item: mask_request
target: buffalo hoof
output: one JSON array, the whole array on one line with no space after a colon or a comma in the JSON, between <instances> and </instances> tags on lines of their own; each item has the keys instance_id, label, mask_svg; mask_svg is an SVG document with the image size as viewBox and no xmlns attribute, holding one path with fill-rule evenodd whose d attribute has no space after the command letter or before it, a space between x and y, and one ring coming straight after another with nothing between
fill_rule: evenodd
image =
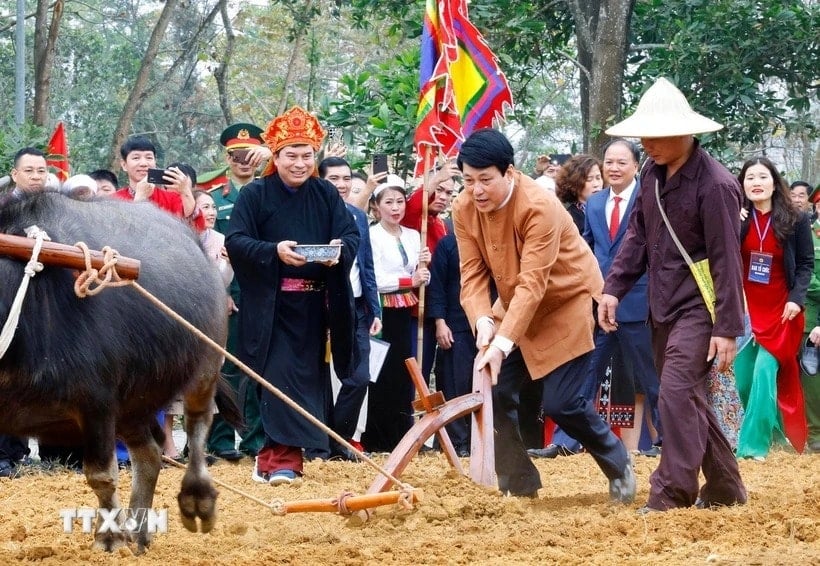
<instances>
[{"instance_id":1,"label":"buffalo hoof","mask_svg":"<svg viewBox=\"0 0 820 566\"><path fill-rule=\"evenodd\" d=\"M95 549L103 550L107 552L113 552L119 548L128 545L128 535L122 532L118 533L109 531L104 533L96 533L93 545Z\"/></svg>"},{"instance_id":2,"label":"buffalo hoof","mask_svg":"<svg viewBox=\"0 0 820 566\"><path fill-rule=\"evenodd\" d=\"M178 503L180 508L181 518L184 527L191 532L198 532L207 533L212 530L216 522L216 502L217 492L211 485L204 486L200 489L187 489L184 485L178 496ZM196 523L199 518L199 524Z\"/></svg>"},{"instance_id":3,"label":"buffalo hoof","mask_svg":"<svg viewBox=\"0 0 820 566\"><path fill-rule=\"evenodd\" d=\"M152 539L152 534L145 532L141 532L136 535L137 548L136 548L135 555L141 555L145 553L149 547L151 543Z\"/></svg>"}]
</instances>

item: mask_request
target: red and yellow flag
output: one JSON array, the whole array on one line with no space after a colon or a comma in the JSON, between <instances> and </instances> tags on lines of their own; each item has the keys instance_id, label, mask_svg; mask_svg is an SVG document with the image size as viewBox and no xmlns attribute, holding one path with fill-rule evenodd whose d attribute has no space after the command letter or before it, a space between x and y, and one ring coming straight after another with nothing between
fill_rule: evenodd
<instances>
[{"instance_id":1,"label":"red and yellow flag","mask_svg":"<svg viewBox=\"0 0 820 566\"><path fill-rule=\"evenodd\" d=\"M419 159L416 173L420 174L422 166L421 159L425 146L433 147L447 158L455 157L462 141L476 129L493 126L494 121L503 120L507 107L512 107L512 97L506 78L498 65L498 61L478 31L468 19L466 0L426 0L426 4L421 49L420 80L420 94L414 143Z\"/></svg>"}]
</instances>

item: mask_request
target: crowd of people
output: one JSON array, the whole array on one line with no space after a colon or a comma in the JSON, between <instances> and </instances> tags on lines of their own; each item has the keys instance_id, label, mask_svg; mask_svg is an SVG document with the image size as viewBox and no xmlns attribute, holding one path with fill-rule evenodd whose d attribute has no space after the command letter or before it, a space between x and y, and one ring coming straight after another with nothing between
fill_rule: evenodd
<instances>
[{"instance_id":1,"label":"crowd of people","mask_svg":"<svg viewBox=\"0 0 820 566\"><path fill-rule=\"evenodd\" d=\"M808 182L796 181L789 187L774 162L764 156L752 157L735 175L708 154L695 136L723 127L691 109L682 92L662 78L645 93L634 114L606 131L613 139L596 155L542 155L532 178L515 168L511 142L499 130L477 130L463 142L456 161L439 163L414 190L396 173L364 174L352 171L343 146L324 147L325 131L316 117L296 106L261 128L244 122L227 127L219 140L225 150L226 181L198 189L196 170L184 162L165 167L161 182L147 178L156 165L156 150L148 137L131 136L120 149L124 186L112 171L98 170L49 187L45 155L32 147L18 151L11 174L15 186L0 197L0 205L31 192L57 189L76 199L116 198L153 203L195 229L230 298L228 350L345 440L346 446L332 440L286 402L249 379L229 360L222 369L242 409L246 427L236 431L216 414L207 446L213 457L231 461L254 457L252 480L277 486L301 482L306 458L357 460L356 451L391 452L413 425L414 388L404 361L420 353L424 378L451 399L470 392L474 368L492 375L496 461L499 490L513 496L536 497L542 482L531 458L589 453L603 471L613 501L631 503L635 495L634 456L660 456L643 514L680 507L743 504L747 498L736 459L763 460L774 445L789 443L796 452L820 452L820 379L801 370L797 356L806 343L820 346L820 226L812 205L819 195ZM743 418L732 420L712 400L708 379L731 371L738 385L726 394ZM0 476L11 476L26 450L25 439L1 437ZM461 418L446 427L458 456L470 455L470 419ZM179 405L175 402L161 418L166 430L165 455L185 460L171 433ZM390 346L380 371L371 368L371 342L376 337ZM304 245L335 249L335 255L312 259ZM41 455L65 455L60 447L41 446Z\"/></svg>"}]
</instances>

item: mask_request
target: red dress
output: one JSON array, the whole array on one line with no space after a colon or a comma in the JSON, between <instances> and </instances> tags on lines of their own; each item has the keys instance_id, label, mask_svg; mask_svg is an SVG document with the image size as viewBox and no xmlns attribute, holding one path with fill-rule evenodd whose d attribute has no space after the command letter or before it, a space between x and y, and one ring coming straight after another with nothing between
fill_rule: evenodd
<instances>
[{"instance_id":1,"label":"red dress","mask_svg":"<svg viewBox=\"0 0 820 566\"><path fill-rule=\"evenodd\" d=\"M793 319L783 324L781 320L789 294L784 265L784 249L781 243L777 240L772 226L765 230L771 216L753 211L763 237L762 245L753 217L748 232L741 245L744 274L743 283L754 339L776 359L779 365L777 380L778 407L782 415L785 435L798 452L802 451L807 436L804 404L797 356L803 337L804 315L802 311ZM750 253L760 251L773 255L769 284L749 281Z\"/></svg>"}]
</instances>

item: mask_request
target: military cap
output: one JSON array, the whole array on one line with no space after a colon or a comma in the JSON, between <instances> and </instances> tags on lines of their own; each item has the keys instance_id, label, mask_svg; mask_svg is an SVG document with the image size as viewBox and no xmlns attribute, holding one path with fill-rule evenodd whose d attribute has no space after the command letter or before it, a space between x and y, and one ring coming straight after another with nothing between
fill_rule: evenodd
<instances>
[{"instance_id":1,"label":"military cap","mask_svg":"<svg viewBox=\"0 0 820 566\"><path fill-rule=\"evenodd\" d=\"M263 130L258 126L248 123L236 123L225 128L220 137L220 143L227 149L246 148L263 144L262 136Z\"/></svg>"}]
</instances>

